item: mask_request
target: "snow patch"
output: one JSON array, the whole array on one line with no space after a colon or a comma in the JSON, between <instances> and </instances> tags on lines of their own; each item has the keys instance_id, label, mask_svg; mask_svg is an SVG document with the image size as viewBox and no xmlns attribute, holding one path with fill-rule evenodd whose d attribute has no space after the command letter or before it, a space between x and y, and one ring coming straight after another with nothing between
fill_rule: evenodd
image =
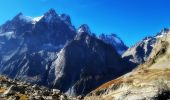
<instances>
[{"instance_id":1,"label":"snow patch","mask_svg":"<svg viewBox=\"0 0 170 100\"><path fill-rule=\"evenodd\" d=\"M16 37L15 36L13 31L9 32L1 33L0 36L1 37L5 36L8 40L9 39Z\"/></svg>"},{"instance_id":2,"label":"snow patch","mask_svg":"<svg viewBox=\"0 0 170 100\"><path fill-rule=\"evenodd\" d=\"M113 38L113 39L116 43L121 44L122 43L121 40L116 37L110 37Z\"/></svg>"},{"instance_id":3,"label":"snow patch","mask_svg":"<svg viewBox=\"0 0 170 100\"><path fill-rule=\"evenodd\" d=\"M40 20L42 20L40 19L44 16L37 17L33 17L21 15L19 17L20 19L25 21L29 23L35 24Z\"/></svg>"},{"instance_id":4,"label":"snow patch","mask_svg":"<svg viewBox=\"0 0 170 100\"><path fill-rule=\"evenodd\" d=\"M42 20L40 19L44 16L39 16L41 17L37 17L33 18L33 22L34 21L38 22L40 20Z\"/></svg>"},{"instance_id":5,"label":"snow patch","mask_svg":"<svg viewBox=\"0 0 170 100\"><path fill-rule=\"evenodd\" d=\"M161 38L170 33L168 32L170 31L164 31L164 30L160 32L155 38Z\"/></svg>"}]
</instances>

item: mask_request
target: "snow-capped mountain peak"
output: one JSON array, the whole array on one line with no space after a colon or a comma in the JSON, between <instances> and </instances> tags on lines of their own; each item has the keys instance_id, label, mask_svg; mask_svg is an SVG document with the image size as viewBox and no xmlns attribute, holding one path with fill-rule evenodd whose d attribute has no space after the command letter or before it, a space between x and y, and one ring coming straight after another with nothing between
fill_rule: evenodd
<instances>
[{"instance_id":1,"label":"snow-capped mountain peak","mask_svg":"<svg viewBox=\"0 0 170 100\"><path fill-rule=\"evenodd\" d=\"M18 13L13 19L13 21L19 20L17 21L23 21L27 23L35 24L41 20L43 16L34 17L28 16L26 16L22 13Z\"/></svg>"},{"instance_id":2,"label":"snow-capped mountain peak","mask_svg":"<svg viewBox=\"0 0 170 100\"><path fill-rule=\"evenodd\" d=\"M123 42L117 35L112 33L113 34L107 35L103 34L99 35L99 39L104 41L104 42L113 46L113 49L114 47L121 56L127 49L127 47Z\"/></svg>"},{"instance_id":3,"label":"snow-capped mountain peak","mask_svg":"<svg viewBox=\"0 0 170 100\"><path fill-rule=\"evenodd\" d=\"M119 43L119 44L123 42L120 40L120 37L119 39L117 35L112 33L113 34L107 35L103 35L105 34L100 35L99 38L106 38L107 40L107 41Z\"/></svg>"},{"instance_id":4,"label":"snow-capped mountain peak","mask_svg":"<svg viewBox=\"0 0 170 100\"><path fill-rule=\"evenodd\" d=\"M48 12L44 13L45 14L37 17L26 16L22 13L18 13L13 19L12 21L20 21L18 22L22 21L26 23L28 23L35 24L41 20L42 20L47 23L60 22L58 23L63 22L68 25L71 30L75 31L75 29L73 25L72 27L71 19L69 15L65 14L60 14L62 15L57 14L55 10L54 9L50 9Z\"/></svg>"},{"instance_id":5,"label":"snow-capped mountain peak","mask_svg":"<svg viewBox=\"0 0 170 100\"><path fill-rule=\"evenodd\" d=\"M23 15L23 13L20 13L15 16L13 20L17 20L15 19L19 20L17 19L24 21L28 23L36 24L38 22L42 19L45 19L47 23L48 22L49 22L56 19L56 18L60 18L59 17L55 10L54 9L50 9L48 12L44 13L44 15L36 17L32 17Z\"/></svg>"}]
</instances>

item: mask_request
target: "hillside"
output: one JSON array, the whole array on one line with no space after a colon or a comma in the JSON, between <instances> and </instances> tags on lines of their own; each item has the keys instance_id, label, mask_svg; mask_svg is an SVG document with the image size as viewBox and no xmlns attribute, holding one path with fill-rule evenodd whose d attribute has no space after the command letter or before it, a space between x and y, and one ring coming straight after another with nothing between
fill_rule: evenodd
<instances>
[{"instance_id":1,"label":"hillside","mask_svg":"<svg viewBox=\"0 0 170 100\"><path fill-rule=\"evenodd\" d=\"M170 62L169 64L170 56L170 32L167 33L167 34L157 40L154 46L148 61L147 60L144 64L140 65L135 69L131 72L118 78L104 84L93 91L84 99L86 100L91 100L89 99L98 100L145 100L145 99L150 100L165 100L170 99L169 94L170 96Z\"/></svg>"}]
</instances>

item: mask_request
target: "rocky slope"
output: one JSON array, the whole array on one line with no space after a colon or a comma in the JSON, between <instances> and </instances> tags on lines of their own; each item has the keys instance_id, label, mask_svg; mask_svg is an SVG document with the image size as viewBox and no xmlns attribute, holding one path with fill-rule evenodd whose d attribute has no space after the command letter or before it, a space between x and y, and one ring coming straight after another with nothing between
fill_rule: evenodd
<instances>
[{"instance_id":1,"label":"rocky slope","mask_svg":"<svg viewBox=\"0 0 170 100\"><path fill-rule=\"evenodd\" d=\"M24 16L21 12L15 17L11 20L0 26L0 74L7 76L13 79L18 79L24 81L30 82L34 84L44 85L50 88L56 88L60 90L69 94L76 95L85 94L89 92L93 89L107 81L129 71L133 66L129 63L123 60L117 52L114 47L94 37L87 25L82 25L77 31L72 24L69 16L65 14L58 15L55 10L51 9L46 13L43 16L34 18L28 16ZM127 63L130 66L126 66Z\"/></svg>"},{"instance_id":2,"label":"rocky slope","mask_svg":"<svg viewBox=\"0 0 170 100\"><path fill-rule=\"evenodd\" d=\"M169 32L169 29L166 28L162 30L158 33L157 34L156 36L150 37L152 36L144 38L143 40L137 43L137 44L130 48L124 53L123 53L122 57L125 59L137 64L141 64L148 60L148 58L150 55L153 48L153 46L155 43L157 39L161 38L161 37Z\"/></svg>"},{"instance_id":3,"label":"rocky slope","mask_svg":"<svg viewBox=\"0 0 170 100\"><path fill-rule=\"evenodd\" d=\"M100 87L90 93L85 99L86 100L93 100L120 100L166 100L170 99L170 61L169 63L170 57L170 32L167 32L167 33L161 36L159 35L160 38L156 40L155 45L154 43L153 49L147 61L143 64L139 66L131 72L127 74L100 86Z\"/></svg>"},{"instance_id":4,"label":"rocky slope","mask_svg":"<svg viewBox=\"0 0 170 100\"><path fill-rule=\"evenodd\" d=\"M106 34L101 34L101 36L100 34L98 38L108 44L112 45L113 47L114 48L115 48L117 52L121 55L125 52L128 48L119 37L115 34L105 35Z\"/></svg>"},{"instance_id":5,"label":"rocky slope","mask_svg":"<svg viewBox=\"0 0 170 100\"><path fill-rule=\"evenodd\" d=\"M76 97L72 97L67 95L63 93L59 90L55 89L51 89L41 86L34 84L36 85L29 84L31 83L23 82L22 82L18 80L13 80L3 76L0 76L0 100L81 100L84 98L80 96Z\"/></svg>"}]
</instances>

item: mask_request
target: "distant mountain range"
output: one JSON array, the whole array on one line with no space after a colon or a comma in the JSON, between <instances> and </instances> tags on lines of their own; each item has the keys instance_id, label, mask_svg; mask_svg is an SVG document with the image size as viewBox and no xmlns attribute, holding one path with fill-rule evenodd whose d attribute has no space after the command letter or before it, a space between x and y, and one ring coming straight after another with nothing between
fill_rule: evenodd
<instances>
[{"instance_id":1,"label":"distant mountain range","mask_svg":"<svg viewBox=\"0 0 170 100\"><path fill-rule=\"evenodd\" d=\"M47 86L47 87L60 89L62 91L72 95L79 95L86 94L93 90L102 84L110 80L130 71L135 65L132 63L121 58L121 54L127 50L127 48L120 38L113 34L109 35L105 35L103 34L98 37L94 36L91 32L87 24L82 25L77 29L73 26L71 22L71 18L66 14L57 14L54 9L50 9L50 10L40 17L33 18L28 16L24 16L21 12L17 15L11 20L0 26L0 74L5 75L11 78L29 82L32 83Z\"/></svg>"}]
</instances>

